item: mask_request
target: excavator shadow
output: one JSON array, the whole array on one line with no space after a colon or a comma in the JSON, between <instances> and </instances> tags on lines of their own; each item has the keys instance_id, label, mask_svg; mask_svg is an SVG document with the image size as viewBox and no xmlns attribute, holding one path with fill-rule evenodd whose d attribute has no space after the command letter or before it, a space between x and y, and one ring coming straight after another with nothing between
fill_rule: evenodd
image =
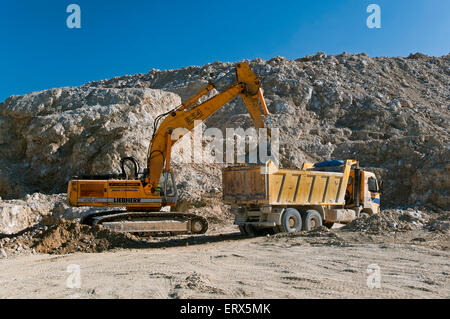
<instances>
[{"instance_id":1,"label":"excavator shadow","mask_svg":"<svg viewBox=\"0 0 450 319\"><path fill-rule=\"evenodd\" d=\"M201 245L203 245L220 242L241 240L250 238L249 236L243 235L239 232L235 232L231 233L209 235L204 235L192 236L180 238L162 238L156 242L147 241L143 240L139 242L138 249L155 248L165 248Z\"/></svg>"}]
</instances>

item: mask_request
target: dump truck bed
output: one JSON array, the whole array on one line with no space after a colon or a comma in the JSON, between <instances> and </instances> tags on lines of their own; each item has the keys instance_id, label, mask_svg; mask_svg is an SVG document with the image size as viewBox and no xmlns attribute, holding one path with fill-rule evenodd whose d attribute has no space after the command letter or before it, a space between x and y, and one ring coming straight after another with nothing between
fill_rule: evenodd
<instances>
[{"instance_id":1,"label":"dump truck bed","mask_svg":"<svg viewBox=\"0 0 450 319\"><path fill-rule=\"evenodd\" d=\"M344 172L333 172L309 170L279 169L270 161L267 165L252 165L246 166L228 167L223 170L223 198L225 203L243 205L251 204L264 205L343 205L348 178L348 174Z\"/></svg>"}]
</instances>

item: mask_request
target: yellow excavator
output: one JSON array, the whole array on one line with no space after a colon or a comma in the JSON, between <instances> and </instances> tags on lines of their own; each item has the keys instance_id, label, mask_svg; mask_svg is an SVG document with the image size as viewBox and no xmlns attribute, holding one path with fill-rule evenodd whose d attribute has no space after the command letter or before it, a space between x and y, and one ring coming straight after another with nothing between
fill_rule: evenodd
<instances>
[{"instance_id":1,"label":"yellow excavator","mask_svg":"<svg viewBox=\"0 0 450 319\"><path fill-rule=\"evenodd\" d=\"M175 207L177 202L178 194L174 177L171 168L171 153L172 147L183 135L173 133L178 128L184 128L186 133L193 130L195 121L203 121L240 94L244 102L256 128L267 128L269 138L271 130L268 110L263 96L261 82L246 63L237 63L234 68L214 83L209 83L197 94L183 101L181 105L166 113L160 115L155 119L152 138L147 155L146 168L140 173L137 161L131 157L126 157L121 160L121 174L81 176L75 177L68 183L68 202L75 207L85 206L102 207L125 207L127 210L102 210L82 216L81 223L91 225L102 225L107 228L115 231L133 233L146 236L153 234L200 234L205 233L208 227L207 220L201 216L180 212L164 212L160 210L165 206ZM234 72L235 70L235 81L226 89L203 102L198 101L215 88L217 83ZM126 172L126 165L131 163L134 168L133 176Z\"/></svg>"}]
</instances>

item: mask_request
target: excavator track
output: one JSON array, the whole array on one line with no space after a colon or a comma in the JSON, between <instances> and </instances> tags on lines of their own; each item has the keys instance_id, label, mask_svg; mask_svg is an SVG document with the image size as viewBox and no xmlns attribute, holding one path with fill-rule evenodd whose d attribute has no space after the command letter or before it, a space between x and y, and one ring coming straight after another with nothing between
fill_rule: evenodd
<instances>
[{"instance_id":1,"label":"excavator track","mask_svg":"<svg viewBox=\"0 0 450 319\"><path fill-rule=\"evenodd\" d=\"M139 236L162 235L204 234L208 228L207 220L203 217L193 214L173 212L132 212L121 210L116 211L105 211L92 213L81 218L81 223L92 226L101 225L113 231L125 233L131 233Z\"/></svg>"}]
</instances>

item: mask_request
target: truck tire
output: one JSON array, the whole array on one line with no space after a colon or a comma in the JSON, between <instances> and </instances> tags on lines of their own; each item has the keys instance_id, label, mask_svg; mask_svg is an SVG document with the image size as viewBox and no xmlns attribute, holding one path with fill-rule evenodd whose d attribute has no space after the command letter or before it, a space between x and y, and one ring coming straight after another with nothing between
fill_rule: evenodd
<instances>
[{"instance_id":1,"label":"truck tire","mask_svg":"<svg viewBox=\"0 0 450 319\"><path fill-rule=\"evenodd\" d=\"M322 226L323 221L321 215L315 210L309 210L305 212L305 218L303 226L303 230L309 231Z\"/></svg>"},{"instance_id":2,"label":"truck tire","mask_svg":"<svg viewBox=\"0 0 450 319\"><path fill-rule=\"evenodd\" d=\"M296 209L292 208L288 208L283 214L281 220L281 224L279 227L279 231L282 232L297 232L301 231L302 227L302 219L300 214Z\"/></svg>"}]
</instances>

